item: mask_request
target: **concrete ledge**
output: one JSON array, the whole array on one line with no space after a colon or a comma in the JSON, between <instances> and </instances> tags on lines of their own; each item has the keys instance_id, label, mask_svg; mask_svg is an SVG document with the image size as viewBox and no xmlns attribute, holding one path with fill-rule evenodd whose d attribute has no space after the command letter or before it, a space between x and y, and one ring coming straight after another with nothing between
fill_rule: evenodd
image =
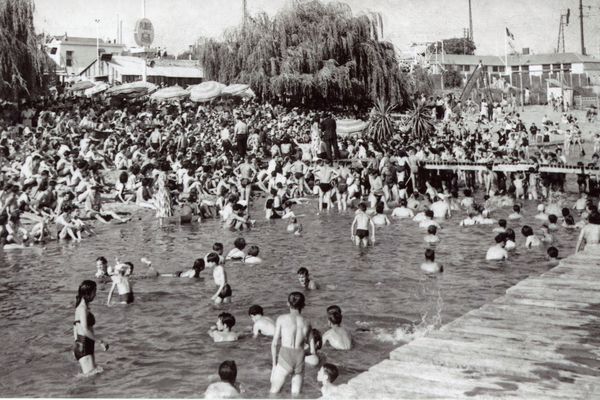
<instances>
[{"instance_id":1,"label":"concrete ledge","mask_svg":"<svg viewBox=\"0 0 600 400\"><path fill-rule=\"evenodd\" d=\"M600 399L600 249L590 249L563 259L558 266L538 277L529 278L508 289L505 296L468 313L446 325L391 352L390 357L344 384L338 386L328 398L427 399L475 398L480 399L510 398L521 399Z\"/></svg>"}]
</instances>

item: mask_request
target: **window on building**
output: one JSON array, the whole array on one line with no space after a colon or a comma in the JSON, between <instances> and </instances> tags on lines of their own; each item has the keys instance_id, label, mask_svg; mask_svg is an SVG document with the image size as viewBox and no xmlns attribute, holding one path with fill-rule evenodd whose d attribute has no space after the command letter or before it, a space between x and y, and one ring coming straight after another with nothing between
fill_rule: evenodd
<instances>
[{"instance_id":1,"label":"window on building","mask_svg":"<svg viewBox=\"0 0 600 400\"><path fill-rule=\"evenodd\" d=\"M522 65L521 68L522 71L527 72L529 71L529 65Z\"/></svg>"},{"instance_id":2,"label":"window on building","mask_svg":"<svg viewBox=\"0 0 600 400\"><path fill-rule=\"evenodd\" d=\"M52 47L50 50L50 54L55 55L57 53L57 49L56 47Z\"/></svg>"},{"instance_id":3,"label":"window on building","mask_svg":"<svg viewBox=\"0 0 600 400\"><path fill-rule=\"evenodd\" d=\"M470 65L464 65L463 67L463 71L465 72L469 72L470 70Z\"/></svg>"},{"instance_id":4,"label":"window on building","mask_svg":"<svg viewBox=\"0 0 600 400\"><path fill-rule=\"evenodd\" d=\"M511 66L511 71L514 72L518 72L519 70L519 66Z\"/></svg>"},{"instance_id":5,"label":"window on building","mask_svg":"<svg viewBox=\"0 0 600 400\"><path fill-rule=\"evenodd\" d=\"M563 70L566 72L570 72L571 68L571 64L569 63L568 63L561 65L563 66Z\"/></svg>"},{"instance_id":6,"label":"window on building","mask_svg":"<svg viewBox=\"0 0 600 400\"><path fill-rule=\"evenodd\" d=\"M73 53L73 51L66 51L66 56L68 57L72 57Z\"/></svg>"},{"instance_id":7,"label":"window on building","mask_svg":"<svg viewBox=\"0 0 600 400\"><path fill-rule=\"evenodd\" d=\"M551 69L551 65L549 64L543 64L542 67L543 72L549 72Z\"/></svg>"},{"instance_id":8,"label":"window on building","mask_svg":"<svg viewBox=\"0 0 600 400\"><path fill-rule=\"evenodd\" d=\"M499 72L503 72L501 73L505 72L505 66L500 66L499 68Z\"/></svg>"},{"instance_id":9,"label":"window on building","mask_svg":"<svg viewBox=\"0 0 600 400\"><path fill-rule=\"evenodd\" d=\"M499 67L497 66L493 66L492 68L492 72L499 72Z\"/></svg>"},{"instance_id":10,"label":"window on building","mask_svg":"<svg viewBox=\"0 0 600 400\"><path fill-rule=\"evenodd\" d=\"M72 59L66 59L66 66L68 67L72 67Z\"/></svg>"},{"instance_id":11,"label":"window on building","mask_svg":"<svg viewBox=\"0 0 600 400\"><path fill-rule=\"evenodd\" d=\"M553 64L552 66L552 70L556 72L556 71L560 71L561 69L561 65L560 63L558 64Z\"/></svg>"}]
</instances>

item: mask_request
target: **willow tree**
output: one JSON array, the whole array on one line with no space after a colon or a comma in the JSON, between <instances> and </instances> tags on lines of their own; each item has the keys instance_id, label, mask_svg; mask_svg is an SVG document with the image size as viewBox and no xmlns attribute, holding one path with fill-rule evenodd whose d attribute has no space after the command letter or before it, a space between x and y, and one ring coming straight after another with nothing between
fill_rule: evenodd
<instances>
[{"instance_id":1,"label":"willow tree","mask_svg":"<svg viewBox=\"0 0 600 400\"><path fill-rule=\"evenodd\" d=\"M33 16L34 8L31 0L0 0L0 97L15 98L24 94L35 94L42 88L44 72L47 67L47 58L35 33L33 25Z\"/></svg>"},{"instance_id":2,"label":"willow tree","mask_svg":"<svg viewBox=\"0 0 600 400\"><path fill-rule=\"evenodd\" d=\"M389 43L380 41L382 18L376 12L354 17L349 6L343 3L323 3L319 1L298 2L293 6L278 13L272 18L263 13L251 18L242 26L225 32L223 40L211 40L206 43L201 58L207 78L227 83L249 83L257 95L263 99L301 103L313 103L340 104L359 103L370 104L380 97L390 102L401 104L407 95L404 77L399 68L393 46Z\"/></svg>"}]
</instances>

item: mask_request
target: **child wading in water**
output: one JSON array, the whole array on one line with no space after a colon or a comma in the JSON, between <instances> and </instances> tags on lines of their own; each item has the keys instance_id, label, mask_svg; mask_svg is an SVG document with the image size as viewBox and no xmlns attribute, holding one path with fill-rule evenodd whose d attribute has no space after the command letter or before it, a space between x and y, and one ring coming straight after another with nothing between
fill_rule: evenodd
<instances>
[{"instance_id":1,"label":"child wading in water","mask_svg":"<svg viewBox=\"0 0 600 400\"><path fill-rule=\"evenodd\" d=\"M371 233L371 244L375 244L375 227L373 222L370 217L366 213L367 207L365 203L360 203L353 222L351 228L351 238L357 246L361 245L365 247L369 246L369 229Z\"/></svg>"}]
</instances>

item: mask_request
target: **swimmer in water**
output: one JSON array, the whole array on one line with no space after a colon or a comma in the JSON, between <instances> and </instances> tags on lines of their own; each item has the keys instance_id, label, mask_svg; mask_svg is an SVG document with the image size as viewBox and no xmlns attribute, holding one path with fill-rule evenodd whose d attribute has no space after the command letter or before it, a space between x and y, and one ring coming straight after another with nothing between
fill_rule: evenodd
<instances>
[{"instance_id":1,"label":"swimmer in water","mask_svg":"<svg viewBox=\"0 0 600 400\"><path fill-rule=\"evenodd\" d=\"M209 336L213 339L215 343L222 342L230 342L237 341L239 337L238 333L231 331L236 322L235 318L231 313L224 312L219 314L217 320L216 325L212 326L208 332Z\"/></svg>"},{"instance_id":2,"label":"swimmer in water","mask_svg":"<svg viewBox=\"0 0 600 400\"><path fill-rule=\"evenodd\" d=\"M428 234L424 236L424 240L427 245L432 248L436 247L440 241L439 236L437 236L437 227L434 225L430 225L427 229Z\"/></svg>"},{"instance_id":3,"label":"swimmer in water","mask_svg":"<svg viewBox=\"0 0 600 400\"><path fill-rule=\"evenodd\" d=\"M464 227L465 226L471 226L476 224L477 222L474 217L475 217L475 214L473 212L469 212L467 218L463 219L460 223L460 226Z\"/></svg>"},{"instance_id":4,"label":"swimmer in water","mask_svg":"<svg viewBox=\"0 0 600 400\"><path fill-rule=\"evenodd\" d=\"M253 337L256 338L261 335L272 337L275 331L275 322L271 318L263 316L263 308L259 305L254 305L249 308L249 316L253 323Z\"/></svg>"},{"instance_id":5,"label":"swimmer in water","mask_svg":"<svg viewBox=\"0 0 600 400\"><path fill-rule=\"evenodd\" d=\"M206 266L213 269L213 277L215 284L218 288L215 294L211 298L216 304L227 303L231 302L232 291L231 287L227 282L227 276L225 270L221 264L219 264L219 255L213 252L209 254L206 258Z\"/></svg>"},{"instance_id":6,"label":"swimmer in water","mask_svg":"<svg viewBox=\"0 0 600 400\"><path fill-rule=\"evenodd\" d=\"M313 367L317 366L321 362L321 358L318 352L322 347L323 344L322 335L320 331L314 328L309 333L308 343L304 347L304 362L308 365Z\"/></svg>"},{"instance_id":7,"label":"swimmer in water","mask_svg":"<svg viewBox=\"0 0 600 400\"><path fill-rule=\"evenodd\" d=\"M385 206L383 202L378 202L375 207L376 213L377 214L372 217L371 216L371 220L375 226L384 226L392 224L386 214L384 214L384 208Z\"/></svg>"},{"instance_id":8,"label":"swimmer in water","mask_svg":"<svg viewBox=\"0 0 600 400\"><path fill-rule=\"evenodd\" d=\"M108 263L105 257L101 256L96 259L96 265L97 271L95 275L96 278L110 277L108 270Z\"/></svg>"},{"instance_id":9,"label":"swimmer in water","mask_svg":"<svg viewBox=\"0 0 600 400\"><path fill-rule=\"evenodd\" d=\"M193 264L192 268L184 271L180 271L173 273L160 273L153 268L151 261L145 258L141 258L141 262L142 262L148 266L148 271L142 275L146 278L163 277L193 278L199 278L201 273L205 268L205 263L204 259L200 258L196 259Z\"/></svg>"},{"instance_id":10,"label":"swimmer in water","mask_svg":"<svg viewBox=\"0 0 600 400\"><path fill-rule=\"evenodd\" d=\"M500 219L499 218L498 223L499 226L493 229L493 232L496 233L504 233L506 232L507 222L505 219Z\"/></svg>"},{"instance_id":11,"label":"swimmer in water","mask_svg":"<svg viewBox=\"0 0 600 400\"><path fill-rule=\"evenodd\" d=\"M496 235L495 240L496 244L488 249L486 255L486 260L491 261L500 261L508 259L508 253L505 248L506 242L506 233L500 233Z\"/></svg>"},{"instance_id":12,"label":"swimmer in water","mask_svg":"<svg viewBox=\"0 0 600 400\"><path fill-rule=\"evenodd\" d=\"M522 227L521 232L526 239L525 247L528 248L538 247L542 244L538 237L534 235L533 230L530 226L526 225Z\"/></svg>"},{"instance_id":13,"label":"swimmer in water","mask_svg":"<svg viewBox=\"0 0 600 400\"><path fill-rule=\"evenodd\" d=\"M235 361L231 360L226 360L221 363L218 371L220 382L211 383L207 388L204 394L204 398L209 399L221 399L238 398L241 396L239 386L236 382L237 376L237 367Z\"/></svg>"},{"instance_id":14,"label":"swimmer in water","mask_svg":"<svg viewBox=\"0 0 600 400\"><path fill-rule=\"evenodd\" d=\"M115 288L117 288L118 292L119 302L122 304L129 304L133 303L134 299L133 290L132 292L131 284L128 279L127 275L130 275L133 271L133 265L129 262L122 264L118 263L115 267L115 274L111 276L112 282L113 282L107 300L107 304L109 307Z\"/></svg>"},{"instance_id":15,"label":"swimmer in water","mask_svg":"<svg viewBox=\"0 0 600 400\"><path fill-rule=\"evenodd\" d=\"M425 249L425 262L421 264L420 268L424 272L430 274L443 272L443 266L436 262L435 261L435 251L432 249Z\"/></svg>"},{"instance_id":16,"label":"swimmer in water","mask_svg":"<svg viewBox=\"0 0 600 400\"><path fill-rule=\"evenodd\" d=\"M513 206L513 213L511 213L508 217L509 220L518 220L522 218L522 214L520 213L521 209L520 205L516 204L514 205Z\"/></svg>"},{"instance_id":17,"label":"swimmer in water","mask_svg":"<svg viewBox=\"0 0 600 400\"><path fill-rule=\"evenodd\" d=\"M356 245L366 247L369 245L369 232L371 232L371 243L374 244L375 242L375 226L372 220L366 213L367 208L365 203L360 203L353 222L351 228L351 238Z\"/></svg>"},{"instance_id":18,"label":"swimmer in water","mask_svg":"<svg viewBox=\"0 0 600 400\"><path fill-rule=\"evenodd\" d=\"M73 326L74 345L73 352L82 369L83 374L87 374L95 370L96 366L94 352L95 342L98 341L105 352L109 347L108 343L103 342L94 332L95 319L89 308L89 304L93 301L96 296L96 283L87 279L80 284L76 298L75 311L75 316Z\"/></svg>"},{"instance_id":19,"label":"swimmer in water","mask_svg":"<svg viewBox=\"0 0 600 400\"><path fill-rule=\"evenodd\" d=\"M244 238L240 237L234 241L234 246L235 246L227 255L225 260L242 261L246 256L246 255L243 250L246 246L246 242Z\"/></svg>"},{"instance_id":20,"label":"swimmer in water","mask_svg":"<svg viewBox=\"0 0 600 400\"><path fill-rule=\"evenodd\" d=\"M341 326L342 318L341 312L332 312L328 314L328 324L330 329L323 334L323 343L324 345L328 343L330 344L332 348L339 350L350 350L352 347L352 338L349 332L345 328Z\"/></svg>"},{"instance_id":21,"label":"swimmer in water","mask_svg":"<svg viewBox=\"0 0 600 400\"><path fill-rule=\"evenodd\" d=\"M553 246L552 246L547 249L547 253L548 261L546 262L546 266L550 268L552 268L558 266L560 262L560 259L558 258L559 254L559 252L557 248Z\"/></svg>"},{"instance_id":22,"label":"swimmer in water","mask_svg":"<svg viewBox=\"0 0 600 400\"><path fill-rule=\"evenodd\" d=\"M335 387L332 383L338 378L339 374L338 368L333 364L329 363L325 363L319 370L317 377L317 381L322 384L321 391L323 397L326 397L330 395Z\"/></svg>"},{"instance_id":23,"label":"swimmer in water","mask_svg":"<svg viewBox=\"0 0 600 400\"><path fill-rule=\"evenodd\" d=\"M297 218L293 218L291 222L288 224L287 228L287 232L289 233L293 233L296 235L300 235L302 231L302 224L298 223L298 222Z\"/></svg>"},{"instance_id":24,"label":"swimmer in water","mask_svg":"<svg viewBox=\"0 0 600 400\"><path fill-rule=\"evenodd\" d=\"M242 262L246 264L257 264L262 263L263 260L259 257L258 258L259 251L260 251L258 246L254 245L253 245L249 247L247 257L246 255L242 261Z\"/></svg>"},{"instance_id":25,"label":"swimmer in water","mask_svg":"<svg viewBox=\"0 0 600 400\"><path fill-rule=\"evenodd\" d=\"M304 288L305 289L310 290L314 290L318 289L318 286L316 282L310 279L308 269L304 267L302 267L298 269L297 273L298 279L300 283Z\"/></svg>"},{"instance_id":26,"label":"swimmer in water","mask_svg":"<svg viewBox=\"0 0 600 400\"><path fill-rule=\"evenodd\" d=\"M407 200L402 198L399 202L399 207L394 208L391 215L392 218L413 218L414 216L414 211L407 207Z\"/></svg>"}]
</instances>

